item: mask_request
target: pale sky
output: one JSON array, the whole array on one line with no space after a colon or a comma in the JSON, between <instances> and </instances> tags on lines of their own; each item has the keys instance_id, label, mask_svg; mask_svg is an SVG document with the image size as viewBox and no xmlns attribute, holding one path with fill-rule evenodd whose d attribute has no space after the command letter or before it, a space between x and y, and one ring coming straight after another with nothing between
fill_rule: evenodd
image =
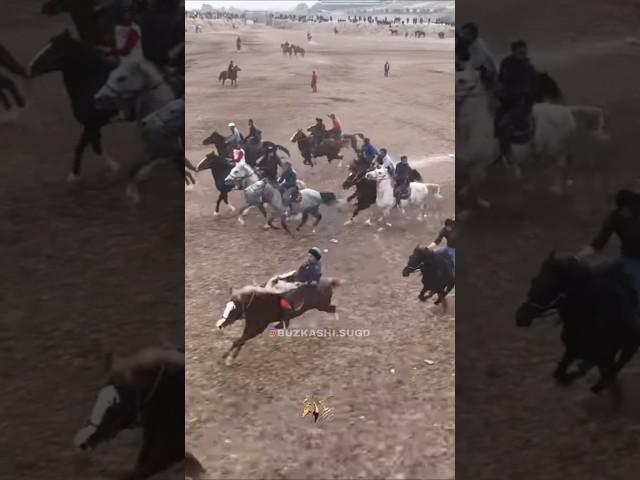
<instances>
[{"instance_id":1,"label":"pale sky","mask_svg":"<svg viewBox=\"0 0 640 480\"><path fill-rule=\"evenodd\" d=\"M290 10L295 8L300 3L305 2L308 6L312 6L317 1L297 0L221 0L195 1L185 0L185 7L187 10L192 9L198 9L204 4L208 4L218 8L223 7L227 8L232 7L239 9L254 10Z\"/></svg>"}]
</instances>

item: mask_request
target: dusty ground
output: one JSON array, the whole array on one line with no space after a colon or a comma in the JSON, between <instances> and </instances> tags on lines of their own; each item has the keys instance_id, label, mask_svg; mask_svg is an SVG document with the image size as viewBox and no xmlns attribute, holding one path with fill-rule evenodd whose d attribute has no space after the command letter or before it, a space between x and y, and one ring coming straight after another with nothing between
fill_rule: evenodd
<instances>
[{"instance_id":1,"label":"dusty ground","mask_svg":"<svg viewBox=\"0 0 640 480\"><path fill-rule=\"evenodd\" d=\"M344 228L348 212L326 207L317 235L306 231L293 240L280 231L263 231L259 214L252 211L244 228L232 218L213 219L214 187L207 171L186 198L186 323L188 372L186 426L187 444L203 462L213 478L368 478L452 478L454 474L454 337L453 298L449 315L417 301L419 278L402 279L401 272L415 243L430 243L439 224L393 219L393 229L379 235L363 224ZM280 30L248 25L240 30L244 50L235 53L235 32L222 26L187 35L187 157L196 162L207 152L200 141L214 130L225 131L228 121L235 121L245 132L247 119L252 117L266 138L292 147L293 165L310 187L347 196L340 186L347 169L324 161L312 170L303 166L299 151L287 142L296 129L310 125L314 118L336 112L346 132L365 132L378 147L386 146L394 158L406 153L429 181L443 182L446 199L443 213L452 214L453 164L445 156L453 151L453 40L412 41L363 35L335 36L326 29L313 27L314 43L307 44L304 30ZM368 328L372 334L365 338L275 338L264 335L246 344L233 368L223 366L219 358L241 331L241 322L220 333L214 330L231 288L264 281L272 274L296 268L309 246L325 247L324 273L349 282L335 294L341 317L337 323L332 316L311 311L291 326L310 327ZM317 427L298 417L305 394L333 395L334 421ZM232 58L242 69L237 89L219 86L216 78ZM306 58L283 57L278 46L287 39L308 49ZM310 94L309 79L313 68L319 73L319 94ZM382 67L387 58L391 64L391 78L383 78ZM243 197L234 191L231 203L240 207Z\"/></svg>"},{"instance_id":2,"label":"dusty ground","mask_svg":"<svg viewBox=\"0 0 640 480\"><path fill-rule=\"evenodd\" d=\"M132 465L140 445L138 434L124 434L97 452L92 460L77 454L71 444L72 437L88 416L98 390L103 384L104 354L110 350L126 355L146 346L165 342L177 345L183 344L183 184L171 168L159 169L151 182L143 187L147 201L135 209L124 200L124 182L105 190L68 191L66 180L80 127L73 118L59 74L33 80L27 90L30 107L14 124L0 124L1 151L0 186L2 227L0 258L3 269L0 330L0 368L3 388L0 397L0 424L4 433L0 442L0 478L51 480L65 478L112 479ZM70 24L63 19L47 19L40 16L38 2L11 1L4 3L5 13L0 20L0 41L25 63L56 34ZM134 127L121 124L104 129L105 146L126 171L141 150ZM90 152L84 161L87 184L94 187L106 184L100 164Z\"/></svg>"},{"instance_id":3,"label":"dusty ground","mask_svg":"<svg viewBox=\"0 0 640 480\"><path fill-rule=\"evenodd\" d=\"M489 197L499 204L496 211L476 218L463 227L458 282L459 305L456 335L457 366L456 421L458 428L456 455L460 460L456 475L462 479L529 478L541 479L594 478L628 479L637 478L640 413L637 408L640 397L637 358L622 376L628 404L621 416L612 415L608 397L595 398L587 391L593 376L565 391L552 383L551 373L561 353L558 328L550 323L530 330L516 330L514 315L543 259L553 247L561 253L574 253L592 238L612 203L599 191L581 184L571 198L559 199L544 193L537 194L495 181L487 187ZM632 2L565 1L561 2L535 2L495 0L491 2L458 4L458 22L476 21L488 43L498 53L506 52L509 42L520 37L529 41L533 62L553 75L564 90L569 103L603 106L608 113L613 144L600 154L610 181L608 196L640 175L636 151L640 106L637 87L639 48L628 45L624 37L637 35L638 6ZM577 161L583 161L590 147L583 145ZM617 252L615 240L608 254Z\"/></svg>"}]
</instances>

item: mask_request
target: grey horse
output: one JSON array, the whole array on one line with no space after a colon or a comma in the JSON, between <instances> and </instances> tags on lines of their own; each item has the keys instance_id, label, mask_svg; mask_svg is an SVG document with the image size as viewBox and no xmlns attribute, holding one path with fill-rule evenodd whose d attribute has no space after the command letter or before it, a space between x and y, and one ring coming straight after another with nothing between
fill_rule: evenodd
<instances>
[{"instance_id":1,"label":"grey horse","mask_svg":"<svg viewBox=\"0 0 640 480\"><path fill-rule=\"evenodd\" d=\"M313 232L323 217L318 208L323 204L331 205L336 202L336 195L331 192L321 192L308 188L301 188L300 193L300 201L292 203L288 210L285 206L279 189L271 183L264 179L260 180L251 167L244 162L240 162L234 167L225 180L225 183L236 184L244 191L247 204L239 213L239 221L244 225L242 218L251 207L257 206L266 217L263 204L267 202L271 207L272 213L267 220L264 228L274 228L273 223L276 217L280 217L282 227L287 233L291 234L286 221L288 216L302 215L301 223L296 227L296 231L300 230L306 223L310 214L316 219L313 225Z\"/></svg>"}]
</instances>

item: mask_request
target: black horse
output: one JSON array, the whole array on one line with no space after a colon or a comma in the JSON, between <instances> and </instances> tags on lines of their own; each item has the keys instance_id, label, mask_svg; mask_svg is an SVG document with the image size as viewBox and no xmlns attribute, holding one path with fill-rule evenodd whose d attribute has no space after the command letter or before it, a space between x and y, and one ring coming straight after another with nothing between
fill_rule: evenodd
<instances>
[{"instance_id":1,"label":"black horse","mask_svg":"<svg viewBox=\"0 0 640 480\"><path fill-rule=\"evenodd\" d=\"M223 87L228 79L233 87L237 87L237 80L238 76L237 72L242 70L238 66L234 66L231 70L225 70L220 72L219 77L219 82L222 82Z\"/></svg>"},{"instance_id":2,"label":"black horse","mask_svg":"<svg viewBox=\"0 0 640 480\"><path fill-rule=\"evenodd\" d=\"M608 387L613 387L614 400L621 400L617 382L617 375L636 353L640 344L640 319L638 311L638 295L631 281L620 268L594 269L580 263L574 258L557 258L553 252L544 260L539 275L532 280L526 301L516 311L516 324L521 327L529 327L533 320L556 310L563 325L561 338L565 346L565 351L552 376L561 384L566 385L585 374L594 366L599 367L600 377L591 389L596 394ZM568 373L568 368L576 361L582 361L576 371Z\"/></svg>"},{"instance_id":3,"label":"black horse","mask_svg":"<svg viewBox=\"0 0 640 480\"><path fill-rule=\"evenodd\" d=\"M375 180L370 180L365 178L365 174L370 170L370 163L361 157L353 160L348 169L348 175L342 185L343 189L347 190L355 186L356 191L346 199L349 202L356 198L356 207L348 223L352 223L359 212L368 208L376 202L377 193Z\"/></svg>"},{"instance_id":4,"label":"black horse","mask_svg":"<svg viewBox=\"0 0 640 480\"><path fill-rule=\"evenodd\" d=\"M245 151L245 160L252 168L256 167L257 160L266 154L269 148L282 151L288 156L290 156L289 150L282 146L270 141L257 142L247 141L245 140L242 146ZM232 149L226 142L226 137L216 131L215 131L202 141L202 144L206 146L215 145L218 155L223 157L232 158Z\"/></svg>"},{"instance_id":5,"label":"black horse","mask_svg":"<svg viewBox=\"0 0 640 480\"><path fill-rule=\"evenodd\" d=\"M233 167L233 163L229 160L222 157L211 152L196 166L196 170L199 171L210 169L213 177L214 183L219 193L214 213L215 216L219 215L220 205L223 200L232 212L236 210L229 202L228 197L228 193L234 189L234 185L227 185L224 180L229 174Z\"/></svg>"},{"instance_id":6,"label":"black horse","mask_svg":"<svg viewBox=\"0 0 640 480\"><path fill-rule=\"evenodd\" d=\"M13 99L13 103L21 108L25 108L25 99L19 91L14 82L10 78L0 75L0 101L6 110L11 110L12 104L4 91L8 92ZM27 77L27 72L25 68L17 62L17 61L9 51L0 44L0 67L4 67L10 72L25 78Z\"/></svg>"},{"instance_id":7,"label":"black horse","mask_svg":"<svg viewBox=\"0 0 640 480\"><path fill-rule=\"evenodd\" d=\"M29 66L29 73L32 78L58 71L62 72L65 88L71 101L71 105L74 116L84 127L79 141L75 149L74 160L70 179L76 179L80 175L83 152L90 143L96 155L104 156L101 138L101 130L117 114L117 110L105 109L98 109L94 102L94 96L105 83L111 70L115 67L114 63L109 61L99 52L91 46L72 38L69 29L52 38L50 44L36 56Z\"/></svg>"},{"instance_id":8,"label":"black horse","mask_svg":"<svg viewBox=\"0 0 640 480\"><path fill-rule=\"evenodd\" d=\"M446 250L439 252L435 252L428 248L417 245L415 248L402 272L403 277L407 277L414 272L420 270L422 274L422 279L423 287L418 296L419 300L424 302L435 295L437 295L435 302L436 305L442 303L446 310L446 297L455 285L455 270L451 259Z\"/></svg>"},{"instance_id":9,"label":"black horse","mask_svg":"<svg viewBox=\"0 0 640 480\"><path fill-rule=\"evenodd\" d=\"M184 459L186 454L192 464L196 458L184 451L184 393L185 367L183 351L158 349L145 349L128 358L107 357L107 381L101 389L86 425L78 431L74 439L75 446L84 451L91 450L114 438L123 430L139 428L143 428L143 444L132 472L125 477L130 480L140 480L148 478L171 467Z\"/></svg>"}]
</instances>

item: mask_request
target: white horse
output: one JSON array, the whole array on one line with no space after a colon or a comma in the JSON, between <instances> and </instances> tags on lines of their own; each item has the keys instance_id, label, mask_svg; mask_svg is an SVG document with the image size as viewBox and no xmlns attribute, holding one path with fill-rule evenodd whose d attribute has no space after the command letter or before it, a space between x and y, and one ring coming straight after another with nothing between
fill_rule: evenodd
<instances>
[{"instance_id":1,"label":"white horse","mask_svg":"<svg viewBox=\"0 0 640 480\"><path fill-rule=\"evenodd\" d=\"M245 225L244 218L253 207L257 207L267 220L267 214L263 204L262 194L264 190L265 184L265 180L260 180L257 174L244 160L236 164L224 180L227 185L235 185L238 189L242 190L245 196L246 205L240 209L238 216L238 221L241 225ZM270 228L267 224L264 228Z\"/></svg>"},{"instance_id":2,"label":"white horse","mask_svg":"<svg viewBox=\"0 0 640 480\"><path fill-rule=\"evenodd\" d=\"M376 199L376 205L383 215L377 221L383 225L377 231L384 231L385 225L390 228L392 225L387 220L396 202L394 194L394 189L393 180L388 170L382 166L366 173L365 178L371 180L375 180L377 192ZM419 209L418 221L422 221L426 216L426 211L429 199L443 199L440 190L440 186L436 184L428 184L417 182L411 182L409 187L410 191L409 198L405 200L400 200L399 205L403 212L410 206ZM367 224L371 224L368 220Z\"/></svg>"},{"instance_id":3,"label":"white horse","mask_svg":"<svg viewBox=\"0 0 640 480\"><path fill-rule=\"evenodd\" d=\"M479 72L467 64L465 68L456 72L456 166L469 174L469 182L464 191L478 186L484 180L486 169L498 158L500 151L499 143L494 134L494 105L496 100L493 94L481 81ZM529 143L512 145L510 158L516 169L516 175L520 177L520 168L528 159L545 158L553 160L561 175L558 182L552 186L552 192L561 193L565 186L572 183L568 170L571 145L578 133L577 122L578 117L587 116L595 124L589 133L597 142L609 139L604 131L604 115L601 109L594 107L570 106L551 103L534 104L532 113L535 126L535 130ZM478 199L481 205L488 207L488 202Z\"/></svg>"},{"instance_id":4,"label":"white horse","mask_svg":"<svg viewBox=\"0 0 640 480\"><path fill-rule=\"evenodd\" d=\"M94 97L96 104L101 105L115 105L120 112L122 118L126 120L138 120L145 140L146 159L135 164L130 171L130 180L127 186L127 195L135 202L139 201L137 183L148 177L153 167L171 157L174 152L164 151L159 154L157 138L148 137L149 127L152 122L149 116L160 110L175 99L175 94L170 85L166 82L162 73L151 63L144 59L140 61L122 61L110 74L106 82ZM182 111L184 112L184 102L182 102ZM181 118L183 123L184 113Z\"/></svg>"}]
</instances>

